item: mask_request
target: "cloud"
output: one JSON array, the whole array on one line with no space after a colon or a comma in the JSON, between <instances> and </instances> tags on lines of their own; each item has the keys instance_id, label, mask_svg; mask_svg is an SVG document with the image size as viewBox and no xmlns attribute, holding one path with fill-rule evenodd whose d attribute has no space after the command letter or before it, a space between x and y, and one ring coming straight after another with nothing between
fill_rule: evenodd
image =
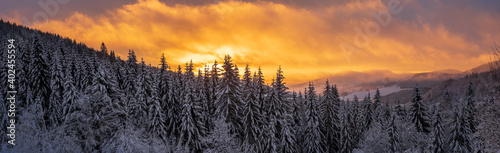
<instances>
[{"instance_id":1,"label":"cloud","mask_svg":"<svg viewBox=\"0 0 500 153\"><path fill-rule=\"evenodd\" d=\"M148 63L157 64L160 53L165 53L168 62L176 67L192 60L200 68L206 63L222 60L225 54L230 54L241 70L248 63L254 72L258 66L262 66L267 81L270 81L280 64L283 68L289 84L299 83L346 71L390 70L399 73L429 71L441 69L452 69L465 70L489 61L488 54L494 41L500 41L500 37L490 32L498 32L498 14L474 8L463 10L456 6L437 5L432 14L426 14L425 4L421 2L400 0L403 10L398 14L391 14L391 20L387 26L380 26L380 34L369 37L370 42L357 53L353 53L348 59L340 46L341 43L354 44L358 33L353 29L357 27L365 31L365 26L372 23L377 23L371 13L387 10L387 1L370 0L364 1L335 1L331 2L317 1L307 6L304 1L218 1L214 3L200 3L194 2L186 4L153 0L140 0L134 3L111 9L97 15L80 11L76 11L61 19L51 19L46 24L34 25L35 28L73 38L95 48L98 48L103 41L109 49L114 50L124 59L129 49L134 49L139 58L143 58ZM14 21L21 21L17 18L2 16L2 18ZM473 21L474 25L465 23Z\"/></svg>"}]
</instances>

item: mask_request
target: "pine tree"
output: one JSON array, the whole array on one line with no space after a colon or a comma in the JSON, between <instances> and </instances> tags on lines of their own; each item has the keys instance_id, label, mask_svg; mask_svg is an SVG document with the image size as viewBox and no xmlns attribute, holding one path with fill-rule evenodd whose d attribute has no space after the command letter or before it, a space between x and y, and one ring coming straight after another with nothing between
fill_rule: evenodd
<instances>
[{"instance_id":1,"label":"pine tree","mask_svg":"<svg viewBox=\"0 0 500 153\"><path fill-rule=\"evenodd\" d=\"M192 80L186 80L184 99L182 103L182 109L180 119L180 128L179 126L180 135L178 138L178 146L184 146L184 150L189 150L192 152L200 152L202 149L201 137L201 133L198 125L203 123L201 121L196 119L197 114L196 109L193 102L195 101L194 88L193 90Z\"/></svg>"},{"instance_id":2,"label":"pine tree","mask_svg":"<svg viewBox=\"0 0 500 153\"><path fill-rule=\"evenodd\" d=\"M113 102L112 96L116 91L116 86L110 78L109 72L107 72L98 66L96 70L93 74L94 75L92 83L94 83L87 90L91 107L91 115L92 119L91 119L93 131L94 140L97 142L102 142L106 138L110 137L113 132L117 129L122 126L123 122L123 118L125 115L123 109ZM100 144L96 144L96 148L100 148Z\"/></svg>"},{"instance_id":3,"label":"pine tree","mask_svg":"<svg viewBox=\"0 0 500 153\"><path fill-rule=\"evenodd\" d=\"M69 120L67 119L71 117L69 115L76 111L77 106L77 102L81 95L75 86L75 81L74 83L72 76L68 73L70 73L70 71L66 71L64 86L64 90L63 97L62 105L64 109L63 110L63 114L64 120Z\"/></svg>"},{"instance_id":4,"label":"pine tree","mask_svg":"<svg viewBox=\"0 0 500 153\"><path fill-rule=\"evenodd\" d=\"M147 111L147 107L150 102L149 100L150 100L152 90L151 85L152 85L150 76L149 75L150 72L146 69L147 68L143 60L140 65L139 73L137 77L136 85L135 89L137 89L135 95L136 101L132 101L131 104L132 113L135 119L132 121L139 127L144 128L146 127L141 127L141 125L149 125L148 120L146 120L146 119L148 115Z\"/></svg>"},{"instance_id":5,"label":"pine tree","mask_svg":"<svg viewBox=\"0 0 500 153\"><path fill-rule=\"evenodd\" d=\"M307 115L306 127L304 141L304 152L314 152L318 153L324 151L322 147L323 147L321 140L324 139L319 127L320 123L320 120L318 111L317 100L316 98L317 96L313 85L310 81L309 85L308 96L307 95L308 108L306 113Z\"/></svg>"},{"instance_id":6,"label":"pine tree","mask_svg":"<svg viewBox=\"0 0 500 153\"><path fill-rule=\"evenodd\" d=\"M242 104L240 87L239 86L239 80L238 76L234 72L234 66L231 57L226 54L223 67L224 71L222 74L223 76L221 80L220 85L218 89L216 104L216 114L226 118L227 122L232 124L232 132L238 134L241 139L240 131L241 121L240 112Z\"/></svg>"},{"instance_id":7,"label":"pine tree","mask_svg":"<svg viewBox=\"0 0 500 153\"><path fill-rule=\"evenodd\" d=\"M338 116L340 113L339 109L340 101L335 100L338 96L338 92L336 96L333 90L329 84L328 80L327 80L325 89L323 93L324 97L323 96L322 106L324 114L323 115L323 121L321 127L324 137L324 144L328 144L325 149L326 152L336 152L340 151L340 130L341 130L339 126L340 122L340 120Z\"/></svg>"},{"instance_id":8,"label":"pine tree","mask_svg":"<svg viewBox=\"0 0 500 153\"><path fill-rule=\"evenodd\" d=\"M49 112L49 121L52 126L58 126L58 124L62 121L63 115L63 108L62 104L64 93L63 80L62 80L64 76L62 70L62 63L60 59L60 52L56 52L54 56L54 64L51 69L52 69L52 73L50 83L51 88Z\"/></svg>"},{"instance_id":9,"label":"pine tree","mask_svg":"<svg viewBox=\"0 0 500 153\"><path fill-rule=\"evenodd\" d=\"M266 106L265 99L266 91L264 87L264 82L265 80L262 72L260 67L259 67L256 81L257 83L257 89L259 105L261 109L261 111L260 109L261 114L266 114Z\"/></svg>"},{"instance_id":10,"label":"pine tree","mask_svg":"<svg viewBox=\"0 0 500 153\"><path fill-rule=\"evenodd\" d=\"M204 113L205 121L205 127L207 132L211 132L214 127L215 126L213 122L213 102L211 89L210 85L211 85L210 81L211 79L211 75L209 69L208 64L206 64L204 69L204 73L203 90L204 97L203 97L206 101L204 104L204 109L205 115Z\"/></svg>"},{"instance_id":11,"label":"pine tree","mask_svg":"<svg viewBox=\"0 0 500 153\"><path fill-rule=\"evenodd\" d=\"M415 125L417 132L422 132L427 133L431 132L429 130L430 124L428 120L428 117L425 105L421 102L423 98L422 98L420 90L418 86L418 84L415 88L415 91L412 100L412 106L410 110L411 120L414 125Z\"/></svg>"},{"instance_id":12,"label":"pine tree","mask_svg":"<svg viewBox=\"0 0 500 153\"><path fill-rule=\"evenodd\" d=\"M148 120L150 121L147 130L151 135L152 136L157 136L161 138L162 140L166 141L167 135L165 130L166 128L164 124L165 122L164 115L161 107L160 100L159 96L155 88L153 86L152 94L150 98L151 103L149 106Z\"/></svg>"},{"instance_id":13,"label":"pine tree","mask_svg":"<svg viewBox=\"0 0 500 153\"><path fill-rule=\"evenodd\" d=\"M471 133L475 133L477 128L478 123L477 122L475 119L477 114L477 110L475 106L475 101L476 103L475 97L475 93L472 82L471 81L466 92L466 104L464 107L464 111L465 115L464 117L467 123L467 128L470 129Z\"/></svg>"},{"instance_id":14,"label":"pine tree","mask_svg":"<svg viewBox=\"0 0 500 153\"><path fill-rule=\"evenodd\" d=\"M282 149L281 152L289 153L293 153L298 151L296 146L296 142L295 131L292 125L290 124L292 120L290 115L289 114L285 114L284 117L281 127L282 128L281 131L280 136L281 134L281 138L280 140L282 145Z\"/></svg>"},{"instance_id":15,"label":"pine tree","mask_svg":"<svg viewBox=\"0 0 500 153\"><path fill-rule=\"evenodd\" d=\"M373 110L376 111L377 111L377 109L381 104L381 98L383 97L381 97L379 89L377 87L376 92L374 96Z\"/></svg>"},{"instance_id":16,"label":"pine tree","mask_svg":"<svg viewBox=\"0 0 500 153\"><path fill-rule=\"evenodd\" d=\"M445 152L444 140L445 138L444 132L445 132L442 124L442 120L439 110L436 115L436 120L434 123L434 128L433 132L434 136L432 144L433 146L433 152L436 153L441 153Z\"/></svg>"},{"instance_id":17,"label":"pine tree","mask_svg":"<svg viewBox=\"0 0 500 153\"><path fill-rule=\"evenodd\" d=\"M260 133L260 126L262 121L262 117L259 111L259 106L256 91L255 83L251 80L250 75L250 71L247 64L247 66L245 70L245 74L243 80L244 86L243 84L244 93L246 93L245 102L245 106L243 112L243 117L244 139L244 143L248 144L251 146L250 150L257 152L261 150L259 147L260 141L259 137Z\"/></svg>"},{"instance_id":18,"label":"pine tree","mask_svg":"<svg viewBox=\"0 0 500 153\"><path fill-rule=\"evenodd\" d=\"M363 100L363 108L364 116L364 130L362 131L367 131L370 127L372 123L373 119L373 115L372 106L369 94L368 93L368 97L365 97Z\"/></svg>"},{"instance_id":19,"label":"pine tree","mask_svg":"<svg viewBox=\"0 0 500 153\"><path fill-rule=\"evenodd\" d=\"M465 120L463 112L461 113L463 114L459 114L456 110L453 114L452 118L451 133L449 134L448 147L448 152L463 153L472 152L472 149L470 139L468 135L469 128L468 130L467 127L467 123Z\"/></svg>"},{"instance_id":20,"label":"pine tree","mask_svg":"<svg viewBox=\"0 0 500 153\"><path fill-rule=\"evenodd\" d=\"M395 123L396 117L394 116L393 115L389 125L388 131L389 141L391 149L391 152L395 153L400 151L401 143L400 145L399 133L398 129Z\"/></svg>"},{"instance_id":21,"label":"pine tree","mask_svg":"<svg viewBox=\"0 0 500 153\"><path fill-rule=\"evenodd\" d=\"M108 51L106 46L105 45L103 41L100 48L102 49L100 50L103 55L108 55Z\"/></svg>"},{"instance_id":22,"label":"pine tree","mask_svg":"<svg viewBox=\"0 0 500 153\"><path fill-rule=\"evenodd\" d=\"M343 124L341 132L341 143L340 152L347 153L351 153L354 147L354 144L352 144L352 140L351 129L349 126L350 125L351 115L349 114L345 114L347 115L343 117Z\"/></svg>"},{"instance_id":23,"label":"pine tree","mask_svg":"<svg viewBox=\"0 0 500 153\"><path fill-rule=\"evenodd\" d=\"M402 105L399 99L398 101L395 107L394 106L394 111L396 114L397 118L402 120L406 120L406 116L407 116L405 108L403 107L404 105L403 103Z\"/></svg>"},{"instance_id":24,"label":"pine tree","mask_svg":"<svg viewBox=\"0 0 500 153\"><path fill-rule=\"evenodd\" d=\"M30 64L31 68L29 76L32 78L30 82L31 91L33 96L27 96L34 99L28 99L27 105L30 105L33 101L38 104L42 106L41 111L45 112L43 119L45 120L45 124L48 125L49 117L50 114L46 112L48 112L50 105L49 101L50 95L50 75L48 62L45 59L44 48L41 43L38 36L35 36L33 43L33 55L32 60ZM31 92L27 90L28 94Z\"/></svg>"},{"instance_id":25,"label":"pine tree","mask_svg":"<svg viewBox=\"0 0 500 153\"><path fill-rule=\"evenodd\" d=\"M297 149L296 147L297 152L299 152L303 150L303 141L304 126L303 115L304 115L302 111L303 111L302 100L302 94L299 90L299 94L297 97L297 93L295 91L292 93L293 111L292 110L293 118L293 129L295 133L295 137L296 143Z\"/></svg>"}]
</instances>

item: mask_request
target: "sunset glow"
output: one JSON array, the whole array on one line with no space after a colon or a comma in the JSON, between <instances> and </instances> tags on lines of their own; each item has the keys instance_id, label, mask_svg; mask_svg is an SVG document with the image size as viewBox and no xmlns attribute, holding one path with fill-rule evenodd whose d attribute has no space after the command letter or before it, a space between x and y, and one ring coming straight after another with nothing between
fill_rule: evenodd
<instances>
[{"instance_id":1,"label":"sunset glow","mask_svg":"<svg viewBox=\"0 0 500 153\"><path fill-rule=\"evenodd\" d=\"M306 6L278 1L216 1L212 3L192 4L165 2L157 0L140 0L108 9L99 14L71 10L70 5L61 5L59 9L72 13L57 15L43 23L36 23L30 27L57 34L77 40L97 49L103 41L110 50L114 50L124 60L129 49L134 49L139 59L143 58L147 63L158 64L160 54L165 53L168 63L176 67L192 60L197 68L203 68L206 63L212 63L216 60L221 61L226 54L231 55L241 70L248 63L254 72L260 65L266 77L266 81L270 81L279 65L283 67L288 83L300 83L346 71L389 70L396 73L419 72L446 69L466 70L490 61L489 53L494 42L499 42L500 12L462 4L448 5L440 2L399 0L402 9L400 13L391 15L390 22L385 26L379 24L373 14L388 10L387 4L392 1L382 1L376 0L328 3L321 5ZM354 29L359 28L366 34L366 26L370 30L377 30L373 23L377 23L380 31L375 35L369 37L369 41L355 53L347 56L340 46L344 43L355 45L358 32ZM11 22L22 23L22 10L2 12L0 17Z\"/></svg>"}]
</instances>

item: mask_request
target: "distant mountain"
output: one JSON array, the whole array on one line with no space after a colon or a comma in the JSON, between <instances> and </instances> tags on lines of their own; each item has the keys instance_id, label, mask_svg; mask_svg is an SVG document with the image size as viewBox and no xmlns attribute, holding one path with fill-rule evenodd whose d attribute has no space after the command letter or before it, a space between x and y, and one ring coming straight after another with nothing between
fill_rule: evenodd
<instances>
[{"instance_id":1,"label":"distant mountain","mask_svg":"<svg viewBox=\"0 0 500 153\"><path fill-rule=\"evenodd\" d=\"M479 73L483 72L490 71L491 67L490 67L489 63L485 63L487 64L483 64L471 69L467 70L461 73L464 74Z\"/></svg>"},{"instance_id":2,"label":"distant mountain","mask_svg":"<svg viewBox=\"0 0 500 153\"><path fill-rule=\"evenodd\" d=\"M427 72L419 73L410 73L398 74L388 70L378 70L363 72L349 71L340 73L330 76L314 80L311 81L317 89L323 89L326 80L329 80L330 84L336 84L339 89L342 97L352 99L353 95L357 95L359 98L361 94L366 94L373 91L378 88L387 88L385 95L402 90L415 87L417 84L421 87L430 89L442 83L443 80L452 79L458 79L473 73L479 73L489 71L489 64L483 64L465 71L461 71L454 69L446 69ZM299 90L304 90L308 85L308 81L303 83L289 85L290 90L298 91Z\"/></svg>"}]
</instances>

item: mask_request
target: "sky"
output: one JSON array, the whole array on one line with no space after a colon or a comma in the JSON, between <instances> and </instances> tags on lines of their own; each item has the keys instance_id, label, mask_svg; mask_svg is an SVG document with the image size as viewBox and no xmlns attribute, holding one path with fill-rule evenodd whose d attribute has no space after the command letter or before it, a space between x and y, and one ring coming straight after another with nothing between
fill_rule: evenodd
<instances>
[{"instance_id":1,"label":"sky","mask_svg":"<svg viewBox=\"0 0 500 153\"><path fill-rule=\"evenodd\" d=\"M84 1L62 0L17 1L9 0L0 2L0 15L2 19L75 39L97 49L103 41L109 50L114 50L122 59L126 58L129 49L133 49L139 58L154 65L158 63L160 54L164 53L170 65L176 67L192 60L197 68L201 68L206 64L212 64L216 59L220 64L226 54L231 55L241 71L247 63L254 72L260 65L268 83L272 78L281 64L288 84L294 84L351 71L364 72L387 70L396 73L408 73L432 71L446 69L466 70L488 62L494 43L500 43L500 1L486 0L471 1L467 0L295 0L131 0L90 0Z\"/></svg>"}]
</instances>

